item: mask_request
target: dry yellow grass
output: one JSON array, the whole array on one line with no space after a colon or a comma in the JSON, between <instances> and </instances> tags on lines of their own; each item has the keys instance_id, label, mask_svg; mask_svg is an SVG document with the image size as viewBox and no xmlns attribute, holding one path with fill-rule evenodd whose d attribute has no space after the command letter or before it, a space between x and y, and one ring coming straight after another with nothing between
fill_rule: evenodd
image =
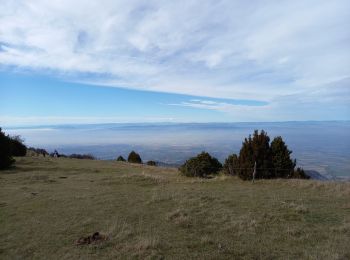
<instances>
[{"instance_id":1,"label":"dry yellow grass","mask_svg":"<svg viewBox=\"0 0 350 260\"><path fill-rule=\"evenodd\" d=\"M116 162L68 159L42 158L17 158L16 168L0 173L0 259L77 259L146 258L159 259L163 258L180 259L194 258L199 259L350 259L350 184L299 180L267 180L257 181L253 184L233 177L221 176L211 179L193 179L180 176L175 168L153 167ZM77 246L74 241L97 231L105 235L109 238L99 243Z\"/></svg>"}]
</instances>

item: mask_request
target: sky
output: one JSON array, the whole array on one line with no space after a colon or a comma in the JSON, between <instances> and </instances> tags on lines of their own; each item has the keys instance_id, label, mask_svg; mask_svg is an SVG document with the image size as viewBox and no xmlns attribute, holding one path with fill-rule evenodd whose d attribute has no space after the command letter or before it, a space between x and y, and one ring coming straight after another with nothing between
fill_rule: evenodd
<instances>
[{"instance_id":1,"label":"sky","mask_svg":"<svg viewBox=\"0 0 350 260\"><path fill-rule=\"evenodd\" d=\"M163 1L113 0L85 1L47 0L20 1L0 0L0 126L15 125L138 122L242 122L324 120L350 120L350 0L239 1L190 1Z\"/></svg>"}]
</instances>

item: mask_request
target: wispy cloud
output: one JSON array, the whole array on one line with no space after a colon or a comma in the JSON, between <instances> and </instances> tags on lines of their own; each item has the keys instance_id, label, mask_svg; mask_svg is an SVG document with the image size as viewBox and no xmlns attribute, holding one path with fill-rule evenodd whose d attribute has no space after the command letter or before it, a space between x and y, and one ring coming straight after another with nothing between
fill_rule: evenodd
<instances>
[{"instance_id":1,"label":"wispy cloud","mask_svg":"<svg viewBox=\"0 0 350 260\"><path fill-rule=\"evenodd\" d=\"M85 124L122 123L138 123L142 122L146 123L151 122L172 122L177 120L171 117L154 117L156 116L142 117L102 117L64 116L0 116L0 125L8 127L14 126L37 125L47 125L70 124Z\"/></svg>"},{"instance_id":2,"label":"wispy cloud","mask_svg":"<svg viewBox=\"0 0 350 260\"><path fill-rule=\"evenodd\" d=\"M226 102L209 100L192 99L188 101L183 101L179 103L175 103L167 104L171 106L176 106L187 107L203 109L220 111L223 112L231 112L235 110L239 109L243 107L259 107L268 105L268 103L261 102L257 101L248 101L240 100L235 103L230 102L230 103Z\"/></svg>"},{"instance_id":3,"label":"wispy cloud","mask_svg":"<svg viewBox=\"0 0 350 260\"><path fill-rule=\"evenodd\" d=\"M269 107L284 106L279 100L293 96L293 107L305 97L309 97L314 109L322 102L344 105L344 95L335 93L327 94L333 88L324 86L328 84L340 85L346 90L349 86L345 79L350 77L350 42L349 19L350 2L346 0L274 1L141 1L132 0L74 1L20 1L2 0L0 12L0 64L6 68L19 68L53 72L68 80L111 86L219 98L262 100L269 102ZM238 109L235 105L223 103L209 104L198 102L189 102L187 106L225 111ZM319 95L319 91L327 92Z\"/></svg>"}]
</instances>

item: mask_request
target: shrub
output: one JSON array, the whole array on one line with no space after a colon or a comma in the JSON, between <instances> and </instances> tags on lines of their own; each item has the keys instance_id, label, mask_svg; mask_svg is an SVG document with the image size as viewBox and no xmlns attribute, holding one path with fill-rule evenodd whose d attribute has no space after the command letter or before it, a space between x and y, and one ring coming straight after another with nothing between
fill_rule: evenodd
<instances>
[{"instance_id":1,"label":"shrub","mask_svg":"<svg viewBox=\"0 0 350 260\"><path fill-rule=\"evenodd\" d=\"M95 160L95 157L93 155L89 154L72 154L68 156L69 158L80 159L84 159ZM63 157L61 154L60 157Z\"/></svg>"},{"instance_id":2,"label":"shrub","mask_svg":"<svg viewBox=\"0 0 350 260\"><path fill-rule=\"evenodd\" d=\"M199 154L195 157L193 157L186 161L179 169L182 174L189 177L205 177L208 175L212 174L216 174L222 169L222 165L221 164L216 158L212 157L211 157L209 153L203 151L203 152Z\"/></svg>"},{"instance_id":3,"label":"shrub","mask_svg":"<svg viewBox=\"0 0 350 260\"><path fill-rule=\"evenodd\" d=\"M11 152L12 156L25 156L27 152L27 147L24 145L23 140L20 136L12 136L14 137L10 137L11 143Z\"/></svg>"},{"instance_id":4,"label":"shrub","mask_svg":"<svg viewBox=\"0 0 350 260\"><path fill-rule=\"evenodd\" d=\"M225 174L230 175L237 175L238 170L239 166L238 157L236 154L231 154L233 155L229 155L227 159L226 157L223 167L224 171Z\"/></svg>"},{"instance_id":5,"label":"shrub","mask_svg":"<svg viewBox=\"0 0 350 260\"><path fill-rule=\"evenodd\" d=\"M130 153L128 157L128 162L131 163L136 163L141 164L142 162L140 155L134 151L130 152Z\"/></svg>"},{"instance_id":6,"label":"shrub","mask_svg":"<svg viewBox=\"0 0 350 260\"><path fill-rule=\"evenodd\" d=\"M291 176L289 176L289 178L302 179L310 179L310 176L307 175L302 168L298 167L297 169L293 171Z\"/></svg>"},{"instance_id":7,"label":"shrub","mask_svg":"<svg viewBox=\"0 0 350 260\"><path fill-rule=\"evenodd\" d=\"M11 166L15 161L12 157L12 149L11 140L9 136L5 135L5 133L3 133L0 127L0 169L5 169Z\"/></svg>"},{"instance_id":8,"label":"shrub","mask_svg":"<svg viewBox=\"0 0 350 260\"><path fill-rule=\"evenodd\" d=\"M126 161L123 156L120 155L116 160L119 161L125 162Z\"/></svg>"},{"instance_id":9,"label":"shrub","mask_svg":"<svg viewBox=\"0 0 350 260\"><path fill-rule=\"evenodd\" d=\"M158 164L154 161L151 160L147 162L147 165L151 166L155 166Z\"/></svg>"}]
</instances>

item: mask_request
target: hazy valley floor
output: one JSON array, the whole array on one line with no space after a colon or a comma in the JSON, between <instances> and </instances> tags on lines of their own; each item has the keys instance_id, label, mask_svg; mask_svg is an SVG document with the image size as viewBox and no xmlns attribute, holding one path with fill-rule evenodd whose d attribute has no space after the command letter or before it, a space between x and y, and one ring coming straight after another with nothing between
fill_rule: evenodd
<instances>
[{"instance_id":1,"label":"hazy valley floor","mask_svg":"<svg viewBox=\"0 0 350 260\"><path fill-rule=\"evenodd\" d=\"M254 184L230 177L221 176L213 179L186 178L178 175L177 169L134 165L125 163L54 158L17 158L16 168L0 172L0 259L57 259L150 258L249 259L350 259L350 183L339 183L291 180L258 181ZM91 235L96 230L108 236L108 240L97 243L77 246L75 242L79 237Z\"/></svg>"}]
</instances>

